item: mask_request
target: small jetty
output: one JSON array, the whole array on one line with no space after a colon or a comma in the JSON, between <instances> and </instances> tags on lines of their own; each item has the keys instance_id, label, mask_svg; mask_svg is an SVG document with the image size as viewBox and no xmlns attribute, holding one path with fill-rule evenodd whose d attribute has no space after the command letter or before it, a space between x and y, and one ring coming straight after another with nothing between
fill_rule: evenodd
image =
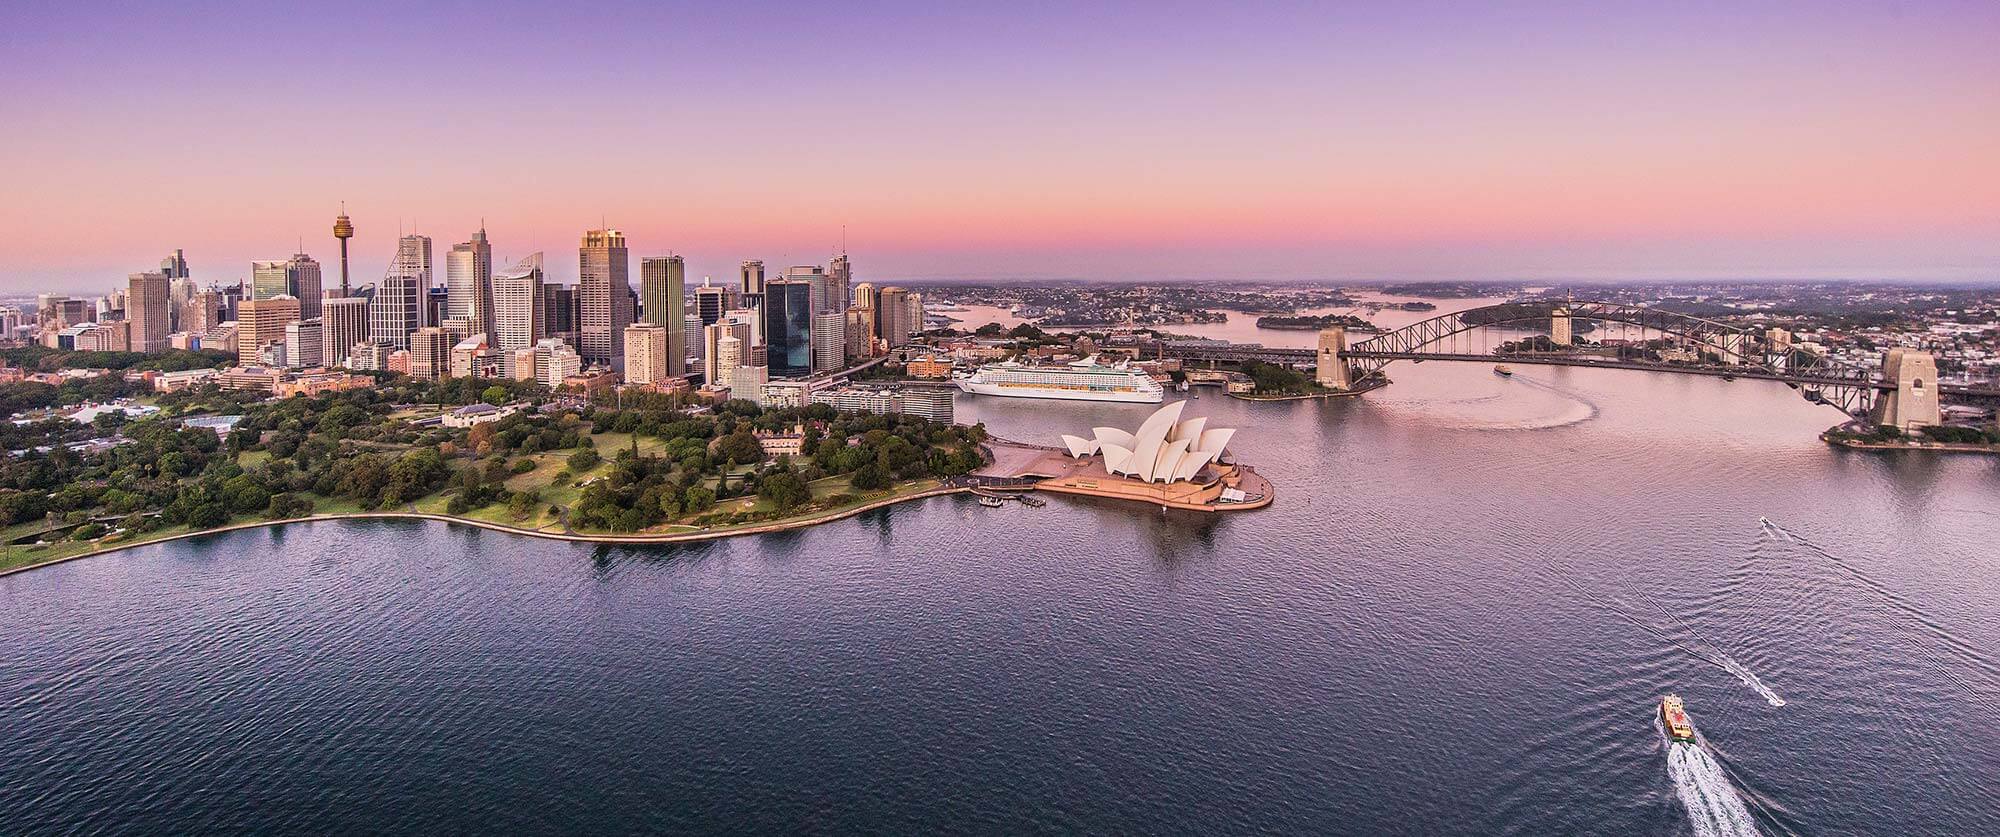
<instances>
[{"instance_id":1,"label":"small jetty","mask_svg":"<svg viewBox=\"0 0 2000 837\"><path fill-rule=\"evenodd\" d=\"M1046 507L1047 501L1020 491L997 491L983 487L974 487L970 491L978 500L981 505L993 508L1000 507L1008 501L1014 501L1030 507Z\"/></svg>"}]
</instances>

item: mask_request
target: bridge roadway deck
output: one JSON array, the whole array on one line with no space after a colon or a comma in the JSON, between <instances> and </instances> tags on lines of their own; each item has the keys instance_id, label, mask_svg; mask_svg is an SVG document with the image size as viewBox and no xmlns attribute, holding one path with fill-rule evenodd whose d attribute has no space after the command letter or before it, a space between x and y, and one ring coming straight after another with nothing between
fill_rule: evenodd
<instances>
[{"instance_id":1,"label":"bridge roadway deck","mask_svg":"<svg viewBox=\"0 0 2000 837\"><path fill-rule=\"evenodd\" d=\"M1507 355L1373 352L1348 352L1346 358L1423 361L1430 360L1537 365L1592 367L1778 381L1792 384L1826 386L1871 386L1877 389L1894 389L1878 381L1864 381L1843 377L1788 374L1750 365L1735 367L1709 366L1690 366L1660 363L1540 354L1511 354Z\"/></svg>"},{"instance_id":2,"label":"bridge roadway deck","mask_svg":"<svg viewBox=\"0 0 2000 837\"><path fill-rule=\"evenodd\" d=\"M1869 386L1882 391L1894 388L1879 381L1863 381L1837 376L1792 375L1747 365L1738 367L1694 366L1590 357L1537 354L1471 354L1386 352L1349 349L1342 356L1349 359L1470 362L1592 367L1778 381L1790 384L1824 386ZM1277 363L1306 363L1316 360L1316 350L1271 348L1246 349L1230 348L1169 349L1167 353L1185 360L1235 362L1248 359ZM1942 384L1939 389L1945 395L2000 399L2000 387Z\"/></svg>"}]
</instances>

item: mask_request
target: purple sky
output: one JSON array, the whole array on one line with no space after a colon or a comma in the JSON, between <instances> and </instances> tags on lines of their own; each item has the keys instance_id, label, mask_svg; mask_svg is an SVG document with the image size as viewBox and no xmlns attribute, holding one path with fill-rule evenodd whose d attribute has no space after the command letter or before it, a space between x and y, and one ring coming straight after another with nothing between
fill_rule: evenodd
<instances>
[{"instance_id":1,"label":"purple sky","mask_svg":"<svg viewBox=\"0 0 2000 837\"><path fill-rule=\"evenodd\" d=\"M8 130L0 133L0 290L105 288L180 246L202 280L235 281L254 259L285 257L297 245L331 263L330 220L344 199L360 233L353 242L357 281L380 277L400 223L435 236L440 252L485 221L503 257L544 249L556 278L574 277L576 238L603 218L626 232L635 255L683 252L693 274L732 275L737 261L821 262L846 233L859 278L1627 278L1762 276L2000 279L2000 2L1542 3L1481 10L1462 3L1128 6L1028 3L961 11L942 4L429 4L67 4L29 1L0 8Z\"/></svg>"}]
</instances>

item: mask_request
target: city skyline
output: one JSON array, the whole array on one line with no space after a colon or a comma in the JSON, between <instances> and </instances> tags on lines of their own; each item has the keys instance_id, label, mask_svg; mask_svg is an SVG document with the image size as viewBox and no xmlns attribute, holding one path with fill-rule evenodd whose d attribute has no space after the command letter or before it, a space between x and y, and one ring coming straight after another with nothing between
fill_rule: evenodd
<instances>
[{"instance_id":1,"label":"city skyline","mask_svg":"<svg viewBox=\"0 0 2000 837\"><path fill-rule=\"evenodd\" d=\"M457 243L485 224L500 259L559 250L583 228L619 227L637 255L685 254L690 281L731 278L742 259L817 263L846 245L869 253L868 277L886 279L1567 279L1750 278L1993 279L2000 261L2000 162L1986 149L2000 122L1990 87L2000 61L1985 45L2000 27L2000 9L1966 2L1894 5L1777 3L1755 14L1539 4L1502 9L1036 9L925 14L766 6L726 14L615 3L586 16L505 5L474 21L444 10L349 4L338 17L273 9L36 7L4 14L15 47L1 58L27 115L0 143L6 182L20 196L0 210L0 290L103 288L183 247L200 281L226 283L298 247L330 266L339 254L327 223L343 208L354 221L350 272L361 283L383 274L399 229ZM531 42L545 59L522 65L458 61L438 32L476 42ZM742 45L793 42L838 48L839 62L741 62ZM122 45L161 38L181 45L170 67ZM270 63L257 43L293 43L301 60ZM578 175L583 160L616 167L616 186ZM550 281L575 282L568 265L552 260ZM645 49L665 32L682 48Z\"/></svg>"}]
</instances>

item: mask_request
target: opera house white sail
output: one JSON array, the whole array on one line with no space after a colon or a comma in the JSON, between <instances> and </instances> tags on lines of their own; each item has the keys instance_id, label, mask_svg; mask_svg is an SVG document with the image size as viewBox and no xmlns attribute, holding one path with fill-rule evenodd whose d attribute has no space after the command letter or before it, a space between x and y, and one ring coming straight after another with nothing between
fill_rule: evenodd
<instances>
[{"instance_id":1,"label":"opera house white sail","mask_svg":"<svg viewBox=\"0 0 2000 837\"><path fill-rule=\"evenodd\" d=\"M1179 420L1186 401L1178 401L1161 406L1134 433L1112 427L1095 427L1089 439L1066 434L1062 437L1070 455L1078 459L1101 453L1106 472L1143 481L1169 483L1195 479L1204 466L1219 459L1234 434L1235 429L1205 428L1206 418Z\"/></svg>"}]
</instances>

